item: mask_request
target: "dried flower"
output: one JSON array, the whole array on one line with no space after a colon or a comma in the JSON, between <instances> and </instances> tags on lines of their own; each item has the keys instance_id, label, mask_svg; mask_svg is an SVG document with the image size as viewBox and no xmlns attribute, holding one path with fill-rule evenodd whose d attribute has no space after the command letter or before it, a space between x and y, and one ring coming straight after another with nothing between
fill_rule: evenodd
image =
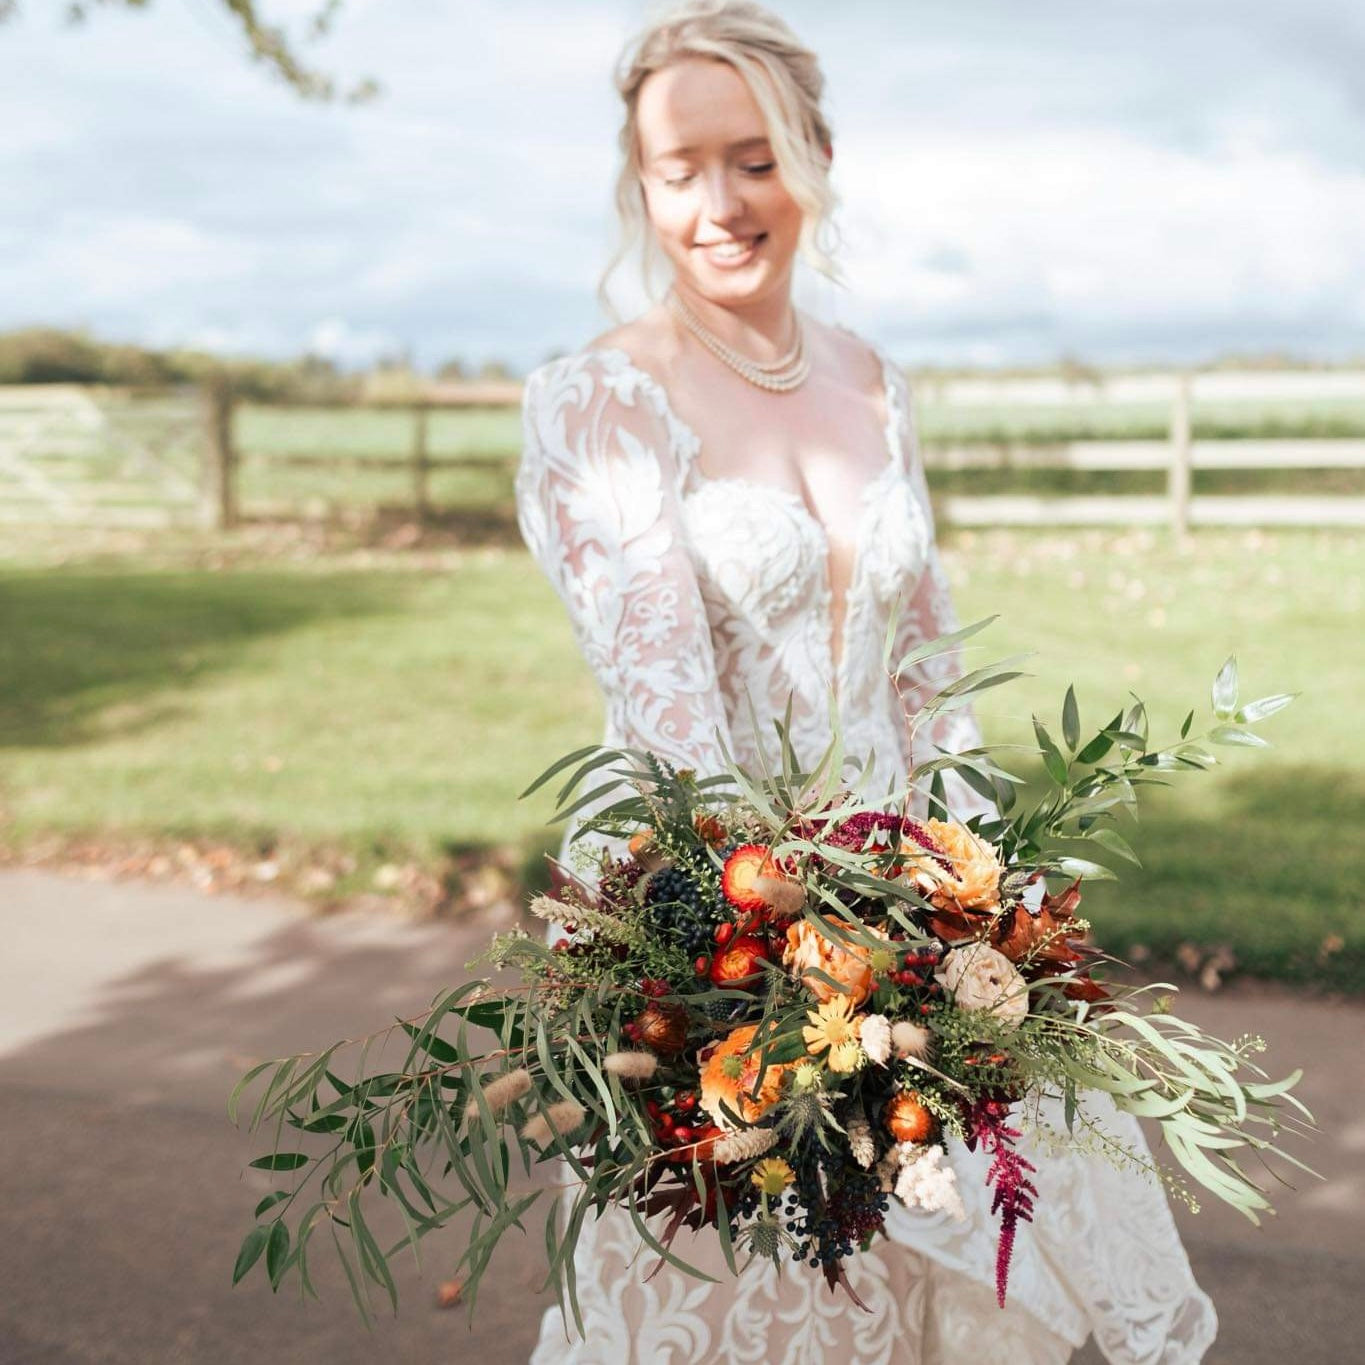
<instances>
[{"instance_id":1,"label":"dried flower","mask_svg":"<svg viewBox=\"0 0 1365 1365\"><path fill-rule=\"evenodd\" d=\"M926 1060L931 1050L933 1035L927 1028L906 1020L898 1020L891 1026L891 1042L897 1056L902 1059L913 1058L919 1060Z\"/></svg>"},{"instance_id":2,"label":"dried flower","mask_svg":"<svg viewBox=\"0 0 1365 1365\"><path fill-rule=\"evenodd\" d=\"M937 1119L916 1091L904 1091L895 1095L887 1102L883 1114L883 1121L888 1132L900 1143L924 1143L937 1135L939 1124Z\"/></svg>"},{"instance_id":3,"label":"dried flower","mask_svg":"<svg viewBox=\"0 0 1365 1365\"><path fill-rule=\"evenodd\" d=\"M732 1164L761 1156L775 1144L778 1134L771 1128L750 1128L732 1132L718 1142L714 1150L715 1161L722 1164Z\"/></svg>"},{"instance_id":4,"label":"dried flower","mask_svg":"<svg viewBox=\"0 0 1365 1365\"><path fill-rule=\"evenodd\" d=\"M945 1163L946 1153L941 1146L917 1147L902 1155L902 1162L895 1184L895 1195L909 1207L922 1209L927 1212L946 1212L957 1221L965 1221L966 1215L953 1168Z\"/></svg>"},{"instance_id":5,"label":"dried flower","mask_svg":"<svg viewBox=\"0 0 1365 1365\"><path fill-rule=\"evenodd\" d=\"M855 1161L864 1169L870 1169L876 1160L876 1146L868 1120L861 1115L848 1120L846 1128L851 1153Z\"/></svg>"},{"instance_id":6,"label":"dried flower","mask_svg":"<svg viewBox=\"0 0 1365 1365\"><path fill-rule=\"evenodd\" d=\"M934 977L952 996L955 1004L959 1009L984 1011L1015 1028L1028 1014L1028 987L1020 973L1004 955L984 942L974 942L948 952Z\"/></svg>"},{"instance_id":7,"label":"dried flower","mask_svg":"<svg viewBox=\"0 0 1365 1365\"><path fill-rule=\"evenodd\" d=\"M535 1114L522 1128L521 1135L529 1141L544 1146L556 1136L565 1136L580 1126L586 1118L586 1112L581 1104L571 1099L564 1099L553 1104L542 1114Z\"/></svg>"},{"instance_id":8,"label":"dried flower","mask_svg":"<svg viewBox=\"0 0 1365 1365\"><path fill-rule=\"evenodd\" d=\"M724 1106L748 1122L755 1122L778 1100L783 1075L791 1064L768 1064L760 1078L759 1065L760 1047L753 1047L758 1025L748 1025L736 1029L713 1047L701 1066L701 1104L716 1124L727 1129L733 1126L733 1120L725 1111Z\"/></svg>"},{"instance_id":9,"label":"dried flower","mask_svg":"<svg viewBox=\"0 0 1365 1365\"><path fill-rule=\"evenodd\" d=\"M791 919L800 914L806 903L807 897L804 887L798 882L789 878L760 875L754 879L753 888L756 894L764 900L775 918L782 920Z\"/></svg>"},{"instance_id":10,"label":"dried flower","mask_svg":"<svg viewBox=\"0 0 1365 1365\"><path fill-rule=\"evenodd\" d=\"M681 1008L652 1001L626 1027L624 1031L634 1041L640 1042L660 1055L672 1055L682 1051L686 1043L687 1031L687 1015Z\"/></svg>"},{"instance_id":11,"label":"dried flower","mask_svg":"<svg viewBox=\"0 0 1365 1365\"><path fill-rule=\"evenodd\" d=\"M602 1062L603 1070L627 1079L638 1080L647 1079L653 1075L657 1067L657 1057L651 1052L626 1050L609 1054Z\"/></svg>"},{"instance_id":12,"label":"dried flower","mask_svg":"<svg viewBox=\"0 0 1365 1365\"><path fill-rule=\"evenodd\" d=\"M926 824L927 829L942 856L923 854L907 858L907 878L937 906L965 911L994 909L999 903L999 883L1003 871L997 849L959 824L930 819ZM945 860L952 871L944 871Z\"/></svg>"},{"instance_id":13,"label":"dried flower","mask_svg":"<svg viewBox=\"0 0 1365 1365\"><path fill-rule=\"evenodd\" d=\"M795 1174L789 1163L783 1158L766 1158L756 1165L751 1175L751 1181L763 1194L771 1197L779 1195L795 1181Z\"/></svg>"},{"instance_id":14,"label":"dried flower","mask_svg":"<svg viewBox=\"0 0 1365 1365\"><path fill-rule=\"evenodd\" d=\"M553 923L563 923L569 914L569 907L562 902L543 894L539 894L532 899L529 906L530 913L537 918Z\"/></svg>"},{"instance_id":15,"label":"dried flower","mask_svg":"<svg viewBox=\"0 0 1365 1365\"><path fill-rule=\"evenodd\" d=\"M880 1065L886 1063L890 1055L892 1043L891 1027L885 1016L878 1014L866 1015L862 1020L859 1036L864 1051L871 1062Z\"/></svg>"},{"instance_id":16,"label":"dried flower","mask_svg":"<svg viewBox=\"0 0 1365 1365\"><path fill-rule=\"evenodd\" d=\"M532 1090L532 1079L526 1068L520 1068L489 1081L483 1087L482 1094L489 1111L495 1116ZM465 1118L471 1122L478 1118L481 1111L477 1098L471 1098L465 1105Z\"/></svg>"},{"instance_id":17,"label":"dried flower","mask_svg":"<svg viewBox=\"0 0 1365 1365\"><path fill-rule=\"evenodd\" d=\"M831 1070L841 1073L854 1072L865 1058L859 1039L861 1019L853 1015L854 1003L851 997L846 995L835 995L807 1014L810 1024L803 1027L803 1037L808 1051L812 1056L828 1049L827 1061Z\"/></svg>"}]
</instances>

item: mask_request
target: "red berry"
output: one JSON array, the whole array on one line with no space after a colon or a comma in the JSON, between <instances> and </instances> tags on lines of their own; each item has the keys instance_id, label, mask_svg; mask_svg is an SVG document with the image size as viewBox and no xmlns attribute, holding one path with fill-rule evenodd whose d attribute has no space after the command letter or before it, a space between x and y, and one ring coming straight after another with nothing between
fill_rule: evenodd
<instances>
[{"instance_id":1,"label":"red berry","mask_svg":"<svg viewBox=\"0 0 1365 1365\"><path fill-rule=\"evenodd\" d=\"M646 1104L646 1108L650 1118L657 1121L660 1117L661 1113L661 1109L657 1102L651 1099Z\"/></svg>"},{"instance_id":2,"label":"red berry","mask_svg":"<svg viewBox=\"0 0 1365 1365\"><path fill-rule=\"evenodd\" d=\"M699 976L706 976L709 970L710 963L707 957L703 956L697 958L694 963L694 971Z\"/></svg>"},{"instance_id":3,"label":"red berry","mask_svg":"<svg viewBox=\"0 0 1365 1365\"><path fill-rule=\"evenodd\" d=\"M920 1013L923 1015L927 1015L931 1013L933 1008L932 1006L926 1003L927 1004L921 1004L920 1009Z\"/></svg>"},{"instance_id":4,"label":"red berry","mask_svg":"<svg viewBox=\"0 0 1365 1365\"><path fill-rule=\"evenodd\" d=\"M735 927L732 923L724 922L717 926L714 932L714 939L717 944L723 946L727 944L733 936L735 931Z\"/></svg>"},{"instance_id":5,"label":"red berry","mask_svg":"<svg viewBox=\"0 0 1365 1365\"><path fill-rule=\"evenodd\" d=\"M691 1142L694 1136L694 1131L690 1126L684 1125L677 1125L673 1131L673 1137L680 1146Z\"/></svg>"},{"instance_id":6,"label":"red berry","mask_svg":"<svg viewBox=\"0 0 1365 1365\"><path fill-rule=\"evenodd\" d=\"M677 1097L675 1104L676 1108L685 1112L689 1112L696 1107L697 1099L695 1094L687 1093Z\"/></svg>"}]
</instances>

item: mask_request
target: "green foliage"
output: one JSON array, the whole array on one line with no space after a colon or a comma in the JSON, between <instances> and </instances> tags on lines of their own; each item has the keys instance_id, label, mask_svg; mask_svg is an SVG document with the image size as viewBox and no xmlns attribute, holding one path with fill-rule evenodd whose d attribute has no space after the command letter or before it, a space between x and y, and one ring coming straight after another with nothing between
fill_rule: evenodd
<instances>
[{"instance_id":1,"label":"green foliage","mask_svg":"<svg viewBox=\"0 0 1365 1365\"><path fill-rule=\"evenodd\" d=\"M471 1239L459 1263L471 1309L494 1248L546 1192L517 1190L513 1172L558 1156L570 1172L563 1231L552 1209L544 1222L551 1281L577 1319L571 1252L583 1217L610 1204L627 1209L644 1243L668 1263L695 1274L669 1245L688 1212L712 1202L714 1227L732 1272L735 1245L777 1248L784 1239L743 1182L751 1161L777 1146L799 1164L823 1153L848 1162L845 1121L877 1114L904 1088L950 1132L966 1136L981 1100L1063 1097L1068 1128L1103 1135L1086 1113L1086 1091L1107 1094L1120 1109L1154 1121L1186 1175L1255 1221L1270 1205L1242 1165L1248 1155L1286 1158L1281 1136L1311 1127L1311 1117L1290 1093L1298 1074L1275 1082L1253 1065L1258 1039L1222 1043L1158 1005L1141 1011L1134 988L1095 992L1080 953L1046 939L1013 954L1016 987L1030 993L1025 1018L972 1007L896 962L940 962L942 904L884 869L905 857L900 842L928 837L899 819L842 840L848 821L869 812L904 811L927 773L918 768L903 792L868 803L844 791L839 734L810 770L801 766L790 738L790 714L776 723L777 762L756 775L734 764L706 776L675 769L648 752L621 748L576 749L548 767L523 795L554 785L558 820L610 801L580 825L580 834L651 833L638 855L705 877L712 854L698 827L704 815L718 845L752 834L805 893L804 920L818 935L886 957L873 1002L889 1019L928 1020L933 1054L836 1063L811 1042L814 979L843 992L839 979L811 965L798 977L771 963L753 994L715 992L647 921L640 887L660 864L630 868L604 851L593 890L568 889L555 914L584 919L573 942L551 949L518 932L493 943L491 961L520 969L517 982L501 990L476 980L442 994L428 1011L360 1043L352 1080L335 1073L341 1045L254 1068L229 1098L230 1115L247 1089L260 1089L249 1127L273 1133L273 1149L251 1165L296 1180L258 1203L232 1271L236 1282L263 1259L272 1288L293 1268L307 1285L309 1236L325 1220L362 1313L376 1288L397 1308L390 1260L465 1208L473 1214ZM1189 718L1169 744L1153 744L1146 706L1137 699L1087 736L1076 689L1068 686L1061 706L1062 751L1040 720L1033 723L1047 783L978 824L1011 869L992 915L1014 917L1022 887L1041 871L1094 878L1110 871L1063 850L1087 843L1129 862L1135 855L1113 824L1136 811L1140 789L1179 772L1204 772L1215 762ZM693 1146L690 1171L678 1168L653 1123L681 1089L703 1088L694 1054L739 1020L753 1025L752 1039L724 1057L736 1082L751 1063L755 1096L779 1067L759 1137L769 1145L703 1161ZM1237 668L1229 660L1211 687L1214 731L1236 715L1244 727L1283 709L1284 694L1238 709ZM924 704L927 715L952 708L1017 676L1006 664L968 670ZM650 1043L641 1027L651 1013L681 1030L630 1084L608 1057ZM987 745L968 756L940 755L924 767L975 774L1021 796L1025 784L994 764ZM398 1205L407 1232L388 1249L377 1242L366 1212L376 1197ZM399 1066L366 1067L393 1039L407 1043ZM738 1142L749 1125L736 1100L721 1106ZM802 1198L824 1200L820 1186L807 1183ZM299 1150L305 1137L319 1141L321 1152ZM1070 914L1048 899L1041 913Z\"/></svg>"}]
</instances>

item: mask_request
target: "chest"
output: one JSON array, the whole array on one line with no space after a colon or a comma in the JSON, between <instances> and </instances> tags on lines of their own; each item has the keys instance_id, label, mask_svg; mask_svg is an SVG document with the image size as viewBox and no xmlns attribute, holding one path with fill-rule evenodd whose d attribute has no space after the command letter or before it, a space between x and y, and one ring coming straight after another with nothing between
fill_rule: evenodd
<instances>
[{"instance_id":1,"label":"chest","mask_svg":"<svg viewBox=\"0 0 1365 1365\"><path fill-rule=\"evenodd\" d=\"M811 384L796 395L772 395L738 382L705 403L682 401L683 418L698 446L688 473L688 487L695 492L709 485L727 488L789 511L802 507L821 532L822 549L831 559L837 577L844 577L861 533L867 505L866 490L901 463L900 435L887 393L868 394L837 383Z\"/></svg>"}]
</instances>

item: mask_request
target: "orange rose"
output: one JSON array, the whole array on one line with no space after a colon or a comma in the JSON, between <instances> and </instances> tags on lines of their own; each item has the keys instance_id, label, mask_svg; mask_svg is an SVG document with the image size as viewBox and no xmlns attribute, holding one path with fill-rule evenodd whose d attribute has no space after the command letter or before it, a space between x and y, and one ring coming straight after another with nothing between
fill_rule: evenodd
<instances>
[{"instance_id":1,"label":"orange rose","mask_svg":"<svg viewBox=\"0 0 1365 1365\"><path fill-rule=\"evenodd\" d=\"M823 934L803 918L788 927L783 963L793 975L801 976L803 983L821 1003L841 992L813 973L811 969L818 969L832 978L850 994L855 1008L867 998L873 987L873 974L869 961L869 951L860 944L845 944ZM869 930L879 937L886 937L881 931Z\"/></svg>"},{"instance_id":2,"label":"orange rose","mask_svg":"<svg viewBox=\"0 0 1365 1365\"><path fill-rule=\"evenodd\" d=\"M712 1048L701 1063L700 1072L701 1104L717 1125L726 1129L734 1127L734 1120L721 1109L722 1102L749 1123L757 1121L775 1104L779 1096L783 1075L793 1064L769 1064L759 1077L759 1050L748 1053L758 1029L758 1025L748 1025L736 1029Z\"/></svg>"},{"instance_id":3,"label":"orange rose","mask_svg":"<svg viewBox=\"0 0 1365 1365\"><path fill-rule=\"evenodd\" d=\"M931 819L925 824L952 869L945 869L940 860L929 854L913 854L906 858L907 873L917 887L932 903L941 908L953 907L964 911L997 909L999 904L999 885L1002 869L997 850L959 824ZM910 851L906 849L902 851L903 858Z\"/></svg>"}]
</instances>

